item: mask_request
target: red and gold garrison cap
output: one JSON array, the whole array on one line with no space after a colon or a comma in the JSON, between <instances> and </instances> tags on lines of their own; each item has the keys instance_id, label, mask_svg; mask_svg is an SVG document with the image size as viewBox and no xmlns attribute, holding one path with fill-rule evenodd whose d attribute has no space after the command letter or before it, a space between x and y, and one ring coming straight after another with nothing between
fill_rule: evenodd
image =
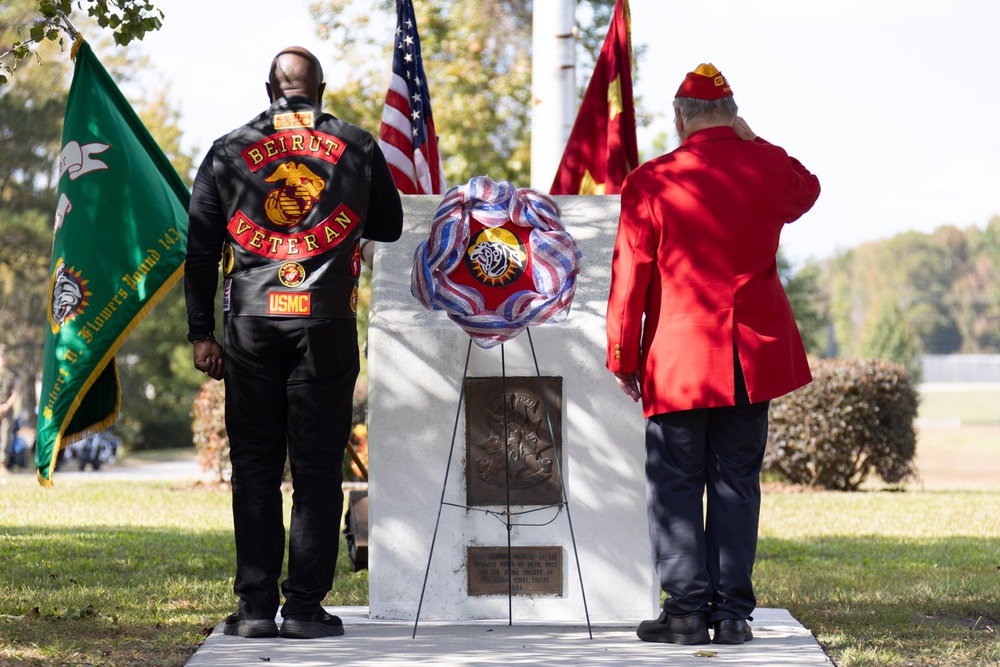
<instances>
[{"instance_id":1,"label":"red and gold garrison cap","mask_svg":"<svg viewBox=\"0 0 1000 667\"><path fill-rule=\"evenodd\" d=\"M715 66L710 63L702 63L693 71L688 73L678 89L675 97L686 97L704 100L715 100L734 95L727 80Z\"/></svg>"}]
</instances>

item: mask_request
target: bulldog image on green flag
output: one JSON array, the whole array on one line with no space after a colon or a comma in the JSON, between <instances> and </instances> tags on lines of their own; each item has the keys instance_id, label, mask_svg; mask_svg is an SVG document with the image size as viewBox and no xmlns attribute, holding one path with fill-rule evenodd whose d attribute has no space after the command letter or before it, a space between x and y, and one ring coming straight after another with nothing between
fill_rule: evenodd
<instances>
[{"instance_id":1,"label":"bulldog image on green flag","mask_svg":"<svg viewBox=\"0 0 1000 667\"><path fill-rule=\"evenodd\" d=\"M85 41L74 43L75 71L67 103L58 168L57 204L54 219L54 237L49 279L48 314L35 457L40 484L52 487L52 476L59 451L72 443L107 428L117 421L121 398L115 354L130 333L182 275L186 248L188 189Z\"/></svg>"}]
</instances>

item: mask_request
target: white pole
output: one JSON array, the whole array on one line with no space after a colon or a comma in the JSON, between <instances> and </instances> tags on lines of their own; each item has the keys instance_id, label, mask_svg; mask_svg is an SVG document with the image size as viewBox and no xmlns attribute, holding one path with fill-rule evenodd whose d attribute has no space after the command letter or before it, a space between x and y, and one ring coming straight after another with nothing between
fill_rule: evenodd
<instances>
[{"instance_id":1,"label":"white pole","mask_svg":"<svg viewBox=\"0 0 1000 667\"><path fill-rule=\"evenodd\" d=\"M575 8L577 0L535 0L533 11L532 58L532 86L533 98L531 132L531 187L547 193L551 185L574 122L576 111L575 52Z\"/></svg>"}]
</instances>

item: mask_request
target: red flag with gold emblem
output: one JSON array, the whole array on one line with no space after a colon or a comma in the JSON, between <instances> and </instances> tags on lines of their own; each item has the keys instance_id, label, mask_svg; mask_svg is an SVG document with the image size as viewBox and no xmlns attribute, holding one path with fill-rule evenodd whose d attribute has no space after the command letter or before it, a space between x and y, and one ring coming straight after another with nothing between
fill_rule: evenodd
<instances>
[{"instance_id":1,"label":"red flag with gold emblem","mask_svg":"<svg viewBox=\"0 0 1000 667\"><path fill-rule=\"evenodd\" d=\"M621 186L627 174L638 165L638 156L631 70L630 12L627 0L617 0L611 23L550 190L552 195L616 194L621 192Z\"/></svg>"}]
</instances>

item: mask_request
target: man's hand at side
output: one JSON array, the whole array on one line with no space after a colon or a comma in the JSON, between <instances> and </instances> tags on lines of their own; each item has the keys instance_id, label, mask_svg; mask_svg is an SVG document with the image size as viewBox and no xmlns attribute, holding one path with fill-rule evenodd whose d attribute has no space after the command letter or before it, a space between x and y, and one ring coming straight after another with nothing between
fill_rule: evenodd
<instances>
[{"instance_id":1,"label":"man's hand at side","mask_svg":"<svg viewBox=\"0 0 1000 667\"><path fill-rule=\"evenodd\" d=\"M226 376L226 371L223 359L223 352L221 344L213 337L193 342L193 349L194 365L196 369L206 374L210 377L216 380L221 380Z\"/></svg>"},{"instance_id":2,"label":"man's hand at side","mask_svg":"<svg viewBox=\"0 0 1000 667\"><path fill-rule=\"evenodd\" d=\"M639 401L641 397L641 391L638 382L638 374L634 372L630 373L614 373L619 388L635 402Z\"/></svg>"}]
</instances>

